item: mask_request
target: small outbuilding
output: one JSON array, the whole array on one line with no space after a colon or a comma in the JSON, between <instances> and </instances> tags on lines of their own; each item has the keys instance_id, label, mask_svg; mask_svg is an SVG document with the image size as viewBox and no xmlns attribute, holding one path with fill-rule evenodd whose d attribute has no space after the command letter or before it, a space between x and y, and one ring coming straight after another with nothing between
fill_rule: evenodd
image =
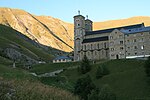
<instances>
[{"instance_id":1,"label":"small outbuilding","mask_svg":"<svg viewBox=\"0 0 150 100\"><path fill-rule=\"evenodd\" d=\"M58 56L60 57L55 57L57 58L53 59L53 63L58 63L65 62L69 62L73 61L71 57L63 56Z\"/></svg>"}]
</instances>

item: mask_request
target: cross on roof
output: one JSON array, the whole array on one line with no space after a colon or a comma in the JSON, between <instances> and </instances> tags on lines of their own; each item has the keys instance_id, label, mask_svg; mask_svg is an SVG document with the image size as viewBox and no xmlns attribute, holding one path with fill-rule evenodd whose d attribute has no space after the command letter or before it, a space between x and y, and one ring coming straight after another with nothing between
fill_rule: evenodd
<instances>
[{"instance_id":1,"label":"cross on roof","mask_svg":"<svg viewBox=\"0 0 150 100\"><path fill-rule=\"evenodd\" d=\"M78 10L78 15L80 15L80 10Z\"/></svg>"},{"instance_id":2,"label":"cross on roof","mask_svg":"<svg viewBox=\"0 0 150 100\"><path fill-rule=\"evenodd\" d=\"M88 19L88 15L86 15L87 20Z\"/></svg>"}]
</instances>

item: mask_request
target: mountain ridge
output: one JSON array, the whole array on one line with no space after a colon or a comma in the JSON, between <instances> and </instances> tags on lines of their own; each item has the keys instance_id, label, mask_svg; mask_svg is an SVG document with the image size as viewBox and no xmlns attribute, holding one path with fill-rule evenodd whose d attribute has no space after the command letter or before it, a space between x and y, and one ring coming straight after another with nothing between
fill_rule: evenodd
<instances>
[{"instance_id":1,"label":"mountain ridge","mask_svg":"<svg viewBox=\"0 0 150 100\"><path fill-rule=\"evenodd\" d=\"M37 16L28 12L24 11L25 10L6 8L0 8L0 24L2 24L11 27L16 30L27 36L31 39L43 45L47 46L60 50L67 52L69 52L73 51L74 43L74 25L71 23L66 22L61 20L57 18L54 18L50 16L45 16L43 15ZM135 16L137 17L126 18L128 19L111 20L100 22L93 22L93 30L98 30L112 28L117 27L130 25L144 23L146 27L147 26L150 26L150 17L148 16Z\"/></svg>"}]
</instances>

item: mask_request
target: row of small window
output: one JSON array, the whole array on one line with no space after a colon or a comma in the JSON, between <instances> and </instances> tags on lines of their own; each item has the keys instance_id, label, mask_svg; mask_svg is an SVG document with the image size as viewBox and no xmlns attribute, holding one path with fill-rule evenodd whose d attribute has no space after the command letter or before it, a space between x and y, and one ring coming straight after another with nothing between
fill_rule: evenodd
<instances>
[{"instance_id":1,"label":"row of small window","mask_svg":"<svg viewBox=\"0 0 150 100\"><path fill-rule=\"evenodd\" d=\"M84 45L82 46L83 50L88 50L99 49L103 47L103 48L107 48L107 44L105 43L98 44L100 43L96 44L92 44Z\"/></svg>"},{"instance_id":2,"label":"row of small window","mask_svg":"<svg viewBox=\"0 0 150 100\"><path fill-rule=\"evenodd\" d=\"M114 55L116 54L111 54L112 57L116 56ZM124 56L124 54L119 54L120 56Z\"/></svg>"},{"instance_id":3,"label":"row of small window","mask_svg":"<svg viewBox=\"0 0 150 100\"><path fill-rule=\"evenodd\" d=\"M139 53L136 52L134 53L132 53L132 54L137 55ZM144 55L144 52L141 52L141 55ZM131 53L127 53L128 56L131 55Z\"/></svg>"},{"instance_id":4,"label":"row of small window","mask_svg":"<svg viewBox=\"0 0 150 100\"><path fill-rule=\"evenodd\" d=\"M123 38L123 35L119 35L118 38ZM111 39L114 39L114 37L112 36L108 37Z\"/></svg>"},{"instance_id":5,"label":"row of small window","mask_svg":"<svg viewBox=\"0 0 150 100\"><path fill-rule=\"evenodd\" d=\"M142 50L146 47L143 45L141 46L140 47L141 51ZM138 47L136 46L134 46L134 49L138 49ZM131 49L131 47L126 47L129 49Z\"/></svg>"},{"instance_id":6,"label":"row of small window","mask_svg":"<svg viewBox=\"0 0 150 100\"><path fill-rule=\"evenodd\" d=\"M134 53L131 54L133 55L137 55L139 53L136 52ZM128 56L132 55L130 54L132 53L127 53ZM120 56L124 56L124 54L120 54ZM116 55L112 54L111 54L112 57ZM142 52L142 55L144 55L144 52Z\"/></svg>"},{"instance_id":7,"label":"row of small window","mask_svg":"<svg viewBox=\"0 0 150 100\"><path fill-rule=\"evenodd\" d=\"M119 35L118 38L123 38L123 35ZM110 36L110 39L114 39L114 37L112 36ZM144 33L140 33L142 37L143 35L144 37ZM124 36L128 37L130 35L128 34ZM135 37L136 37L137 34L132 35ZM115 33L117 33L116 31ZM150 35L150 32L149 33Z\"/></svg>"},{"instance_id":8,"label":"row of small window","mask_svg":"<svg viewBox=\"0 0 150 100\"><path fill-rule=\"evenodd\" d=\"M123 50L125 48L121 47L120 46L120 50ZM109 49L112 51L113 51L116 49L114 48Z\"/></svg>"},{"instance_id":9,"label":"row of small window","mask_svg":"<svg viewBox=\"0 0 150 100\"><path fill-rule=\"evenodd\" d=\"M140 33L141 36L144 36L144 33ZM132 35L135 37L138 35L136 34ZM130 35L128 34L125 36L128 37ZM150 35L150 32L149 33Z\"/></svg>"},{"instance_id":10,"label":"row of small window","mask_svg":"<svg viewBox=\"0 0 150 100\"><path fill-rule=\"evenodd\" d=\"M138 39L131 40L127 40L127 43L131 43L133 40L133 43L137 42L144 42L144 38L142 38L138 41L136 40Z\"/></svg>"},{"instance_id":11,"label":"row of small window","mask_svg":"<svg viewBox=\"0 0 150 100\"><path fill-rule=\"evenodd\" d=\"M143 44L140 48L142 51L145 47ZM135 51L137 49L139 48L137 46L134 46ZM125 48L121 47L120 46L120 50L123 50ZM112 48L109 50L113 51L116 49ZM127 47L127 49L131 49L131 47Z\"/></svg>"},{"instance_id":12,"label":"row of small window","mask_svg":"<svg viewBox=\"0 0 150 100\"><path fill-rule=\"evenodd\" d=\"M144 42L144 38L142 38L138 41L140 42ZM133 43L137 42L137 39L135 39L134 38ZM129 42L133 40L127 40L127 43L131 43L132 42ZM110 45L114 45L114 42L110 42ZM125 42L121 41L118 43L122 44Z\"/></svg>"},{"instance_id":13,"label":"row of small window","mask_svg":"<svg viewBox=\"0 0 150 100\"><path fill-rule=\"evenodd\" d=\"M111 47L113 44L114 46L114 42L110 42ZM123 41L118 42L121 44L123 44Z\"/></svg>"},{"instance_id":14,"label":"row of small window","mask_svg":"<svg viewBox=\"0 0 150 100\"><path fill-rule=\"evenodd\" d=\"M91 54L96 56L98 53L97 51L93 52L87 52L87 55L89 55L90 57ZM81 55L85 55L86 53L83 53L82 51Z\"/></svg>"}]
</instances>

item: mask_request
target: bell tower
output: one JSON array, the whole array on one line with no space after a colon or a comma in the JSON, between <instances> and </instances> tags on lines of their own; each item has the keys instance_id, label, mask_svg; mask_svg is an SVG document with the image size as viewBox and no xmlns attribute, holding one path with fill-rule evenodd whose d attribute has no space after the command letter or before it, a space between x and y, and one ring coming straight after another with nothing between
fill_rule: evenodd
<instances>
[{"instance_id":1,"label":"bell tower","mask_svg":"<svg viewBox=\"0 0 150 100\"><path fill-rule=\"evenodd\" d=\"M74 61L79 61L80 59L80 52L82 48L82 43L85 33L85 17L81 15L80 16L80 11L78 11L78 15L74 16Z\"/></svg>"},{"instance_id":2,"label":"bell tower","mask_svg":"<svg viewBox=\"0 0 150 100\"><path fill-rule=\"evenodd\" d=\"M93 29L93 22L92 21L88 19L88 15L86 15L85 26L85 31L92 31Z\"/></svg>"}]
</instances>

